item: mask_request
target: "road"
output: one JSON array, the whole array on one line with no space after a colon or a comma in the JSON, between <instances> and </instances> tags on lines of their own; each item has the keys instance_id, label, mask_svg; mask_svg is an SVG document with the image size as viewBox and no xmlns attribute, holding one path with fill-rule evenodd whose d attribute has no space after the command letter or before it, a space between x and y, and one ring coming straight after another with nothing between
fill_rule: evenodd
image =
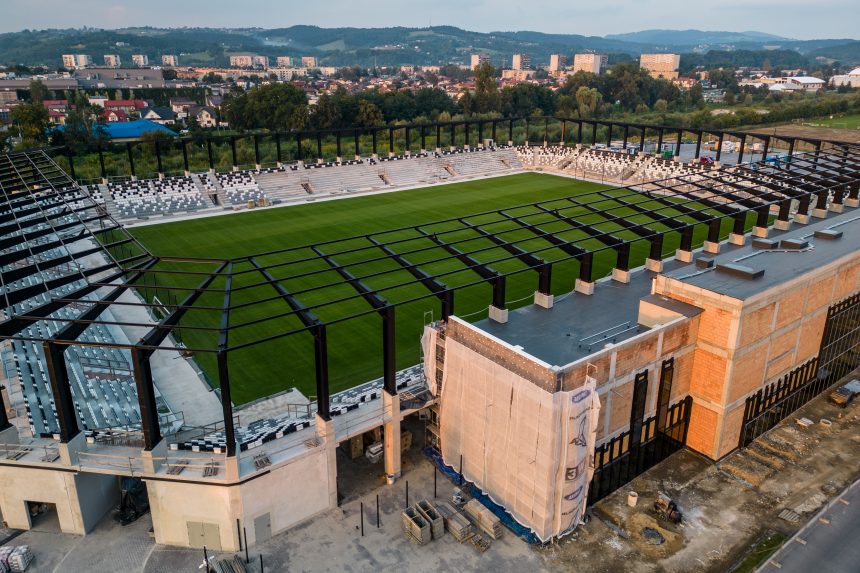
<instances>
[{"instance_id":1,"label":"road","mask_svg":"<svg viewBox=\"0 0 860 573\"><path fill-rule=\"evenodd\" d=\"M790 540L757 571L764 573L807 573L811 571L818 573L846 573L860 571L860 545L857 541L860 537L860 481L857 481L810 521L795 537Z\"/></svg>"}]
</instances>

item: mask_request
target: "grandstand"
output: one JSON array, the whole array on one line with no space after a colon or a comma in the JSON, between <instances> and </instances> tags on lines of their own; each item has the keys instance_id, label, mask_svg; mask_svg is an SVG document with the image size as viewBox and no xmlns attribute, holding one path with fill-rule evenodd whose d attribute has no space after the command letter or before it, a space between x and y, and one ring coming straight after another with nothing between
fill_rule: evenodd
<instances>
[{"instance_id":1,"label":"grandstand","mask_svg":"<svg viewBox=\"0 0 860 573\"><path fill-rule=\"evenodd\" d=\"M688 266L699 246L714 257L745 242L748 230L759 238L819 219L810 229L830 237L815 249L825 265L803 258L802 273L814 273L848 255L840 231L855 237L850 212L858 204L857 148L837 144L794 154L786 161L711 167L601 149L561 145L473 148L328 163L290 165L80 187L44 153L31 152L0 157L0 238L5 306L1 324L10 411L2 407L3 444L23 440L0 472L31 471L36 450L57 452L19 491L0 500L13 526L26 527L9 500L41 500L59 493L54 474L71 471L90 479L136 476L148 481L157 542L189 546L187 522L219 523L221 548L237 549L236 518L251 525L258 516L247 508L267 506L281 530L337 503L336 445L380 429L386 443L385 474L391 482L399 476L401 421L420 410L439 406L437 368L454 367L460 343L498 371L515 372L547 393L573 391L582 381L576 361L622 364L621 353L630 351L628 370L614 369L615 380L598 368L603 393L635 376L637 391L607 409L629 416L624 424L610 416L596 438L602 443L639 444L631 435L655 412L645 411L641 372L662 361L691 359L701 310L690 309L697 300L641 301L655 279L685 283L723 276ZM131 220L219 211L226 208L359 194L363 198L229 216L215 224L196 219L127 231L112 215ZM676 423L667 453L684 446L688 427L699 428L690 412L708 405L689 387L689 364L678 368L678 389L665 403ZM232 489L242 504L213 503L208 494ZM706 456L724 455L725 445L690 442ZM92 526L90 518L68 521L63 529L82 533ZM687 356L668 345L681 327ZM604 295L595 284L610 277L615 287ZM464 472L477 483L477 475L471 453ZM636 322L641 302L654 313ZM252 403L261 413L246 417L242 405ZM431 186L394 195L377 191ZM773 282L778 288L786 279L769 267ZM549 359L551 351L575 361ZM301 479L303 489L283 488ZM447 464L454 450L442 449ZM619 486L615 478L600 491ZM523 170L568 175L552 177Z\"/></svg>"}]
</instances>

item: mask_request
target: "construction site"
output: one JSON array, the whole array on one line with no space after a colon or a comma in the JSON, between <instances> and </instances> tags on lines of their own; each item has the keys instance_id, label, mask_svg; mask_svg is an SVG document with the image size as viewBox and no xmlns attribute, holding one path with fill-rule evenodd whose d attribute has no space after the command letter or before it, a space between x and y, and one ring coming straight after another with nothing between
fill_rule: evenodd
<instances>
[{"instance_id":1,"label":"construction site","mask_svg":"<svg viewBox=\"0 0 860 573\"><path fill-rule=\"evenodd\" d=\"M421 555L419 570L483 567L551 569L587 560L598 570L646 570L649 558L668 571L724 569L777 530L749 517L780 504L784 534L857 478L856 372L860 351L860 147L844 142L784 139L789 155L768 158L769 134L760 161L727 165L650 159L627 147L627 132L644 126L627 126L621 151L572 146L480 146L506 176L514 167L595 182L595 173L618 173L616 180L584 193L407 226L390 223L381 231L221 259L154 254L44 152L28 152L0 157L4 372L0 408L0 513L10 546L33 546L36 568L80 570L107 541L134 540L129 570L174 570L212 556L224 570L284 569L387 569ZM260 355L299 382L252 395ZM404 328L421 351L419 364L404 352ZM40 553L40 534L71 535ZM365 372L368 361L380 374L343 382L344 373ZM695 533L724 529L724 547ZM414 305L423 300L438 308L429 314Z\"/></svg>"}]
</instances>

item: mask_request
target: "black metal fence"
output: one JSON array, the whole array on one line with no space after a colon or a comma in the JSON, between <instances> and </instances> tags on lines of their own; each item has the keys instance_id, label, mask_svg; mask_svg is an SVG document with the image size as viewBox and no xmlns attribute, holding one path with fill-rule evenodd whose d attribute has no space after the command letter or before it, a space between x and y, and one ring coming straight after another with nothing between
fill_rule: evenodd
<instances>
[{"instance_id":1,"label":"black metal fence","mask_svg":"<svg viewBox=\"0 0 860 573\"><path fill-rule=\"evenodd\" d=\"M756 438L771 429L778 423L824 389L826 381L816 377L818 359L814 358L789 373L779 380L761 389L746 399L742 430L740 436L739 447L745 447Z\"/></svg>"},{"instance_id":2,"label":"black metal fence","mask_svg":"<svg viewBox=\"0 0 860 573\"><path fill-rule=\"evenodd\" d=\"M756 438L771 429L778 423L860 365L860 292L831 306L828 310L819 356L800 366L779 380L761 389L746 400L741 434L739 440L739 447L746 447Z\"/></svg>"},{"instance_id":3,"label":"black metal fence","mask_svg":"<svg viewBox=\"0 0 860 573\"><path fill-rule=\"evenodd\" d=\"M684 447L686 439L692 405L692 397L688 396L667 408L665 419L665 426L658 430L658 416L649 417L642 425L639 443L631 447L633 428L599 446L595 450L595 469L589 490L588 503L590 505L607 496L639 475Z\"/></svg>"}]
</instances>

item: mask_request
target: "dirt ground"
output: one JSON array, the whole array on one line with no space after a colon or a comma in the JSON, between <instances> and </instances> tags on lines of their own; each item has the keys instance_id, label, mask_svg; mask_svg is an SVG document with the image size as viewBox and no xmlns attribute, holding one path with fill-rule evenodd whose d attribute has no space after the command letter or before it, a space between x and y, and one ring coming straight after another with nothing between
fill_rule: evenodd
<instances>
[{"instance_id":1,"label":"dirt ground","mask_svg":"<svg viewBox=\"0 0 860 573\"><path fill-rule=\"evenodd\" d=\"M829 403L825 393L796 412L745 450L736 452L716 464L692 452L681 451L594 506L590 523L579 527L569 539L539 550L550 568L600 572L650 572L729 571L773 530L791 536L820 508L860 475L860 406L856 401L845 410ZM659 491L675 500L684 517L680 525L675 525L656 517L652 505ZM657 530L665 540L659 545L649 543L642 533L646 527ZM630 491L638 492L639 500L635 508L628 507L627 498ZM802 416L816 423L803 429L795 423ZM785 510L790 510L788 522L778 516ZM823 418L833 423L828 427L819 422Z\"/></svg>"},{"instance_id":2,"label":"dirt ground","mask_svg":"<svg viewBox=\"0 0 860 573\"><path fill-rule=\"evenodd\" d=\"M777 136L802 137L825 140L842 141L852 143L860 143L860 130L854 129L819 127L791 124L786 125L772 126L761 126L748 129L747 131Z\"/></svg>"}]
</instances>

